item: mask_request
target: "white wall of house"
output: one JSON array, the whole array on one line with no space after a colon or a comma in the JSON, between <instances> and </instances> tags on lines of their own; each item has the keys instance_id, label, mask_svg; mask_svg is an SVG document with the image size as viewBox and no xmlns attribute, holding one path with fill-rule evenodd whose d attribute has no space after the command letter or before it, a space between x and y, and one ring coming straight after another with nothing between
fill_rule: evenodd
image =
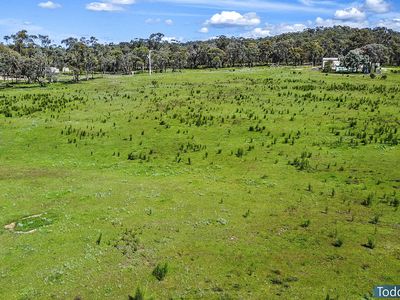
<instances>
[{"instance_id":1,"label":"white wall of house","mask_svg":"<svg viewBox=\"0 0 400 300\"><path fill-rule=\"evenodd\" d=\"M340 66L340 62L339 58L323 58L322 67L324 69L326 64L329 62L332 62L332 70L336 70L336 68Z\"/></svg>"}]
</instances>

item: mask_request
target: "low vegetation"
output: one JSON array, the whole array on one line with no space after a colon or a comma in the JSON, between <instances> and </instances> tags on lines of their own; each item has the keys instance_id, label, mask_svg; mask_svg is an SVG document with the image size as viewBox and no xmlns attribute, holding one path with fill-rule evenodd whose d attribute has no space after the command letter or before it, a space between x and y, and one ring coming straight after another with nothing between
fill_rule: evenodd
<instances>
[{"instance_id":1,"label":"low vegetation","mask_svg":"<svg viewBox=\"0 0 400 300\"><path fill-rule=\"evenodd\" d=\"M386 80L381 76L324 74L304 68L254 68L189 71L154 75L110 76L74 84L56 83L47 86L20 84L0 90L0 299L263 299L360 299L369 295L376 284L398 284L400 260L399 222L400 92L400 73L388 71ZM30 233L22 233L4 227L12 223Z\"/></svg>"}]
</instances>

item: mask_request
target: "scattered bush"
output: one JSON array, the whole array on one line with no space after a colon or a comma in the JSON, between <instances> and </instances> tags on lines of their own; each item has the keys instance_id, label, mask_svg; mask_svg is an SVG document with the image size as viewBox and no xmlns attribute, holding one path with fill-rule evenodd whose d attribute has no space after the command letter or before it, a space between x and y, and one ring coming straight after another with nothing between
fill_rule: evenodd
<instances>
[{"instance_id":1,"label":"scattered bush","mask_svg":"<svg viewBox=\"0 0 400 300\"><path fill-rule=\"evenodd\" d=\"M301 224L299 225L304 228L305 228L309 227L310 223L310 220L306 219L308 220L306 220Z\"/></svg>"},{"instance_id":2,"label":"scattered bush","mask_svg":"<svg viewBox=\"0 0 400 300\"><path fill-rule=\"evenodd\" d=\"M370 249L374 249L376 245L375 241L373 240L375 239L369 238L368 239L367 243L363 245L365 247Z\"/></svg>"},{"instance_id":3,"label":"scattered bush","mask_svg":"<svg viewBox=\"0 0 400 300\"><path fill-rule=\"evenodd\" d=\"M374 196L373 194L369 194L366 199L363 200L361 204L367 207L371 206L372 204L372 203Z\"/></svg>"},{"instance_id":4,"label":"scattered bush","mask_svg":"<svg viewBox=\"0 0 400 300\"><path fill-rule=\"evenodd\" d=\"M144 300L144 294L139 287L136 290L135 296L130 296L129 294L128 299L129 300Z\"/></svg>"},{"instance_id":5,"label":"scattered bush","mask_svg":"<svg viewBox=\"0 0 400 300\"><path fill-rule=\"evenodd\" d=\"M310 168L309 160L305 158L296 158L291 162L289 162L289 164L297 168L296 169L300 171L311 169Z\"/></svg>"},{"instance_id":6,"label":"scattered bush","mask_svg":"<svg viewBox=\"0 0 400 300\"><path fill-rule=\"evenodd\" d=\"M96 239L96 244L99 245L100 245L102 238L102 233L100 233L100 234L97 240Z\"/></svg>"},{"instance_id":7,"label":"scattered bush","mask_svg":"<svg viewBox=\"0 0 400 300\"><path fill-rule=\"evenodd\" d=\"M396 198L394 198L394 199L390 201L390 206L392 206L396 208L398 208L400 204L400 201Z\"/></svg>"},{"instance_id":8,"label":"scattered bush","mask_svg":"<svg viewBox=\"0 0 400 300\"><path fill-rule=\"evenodd\" d=\"M152 275L158 279L160 281L162 281L165 277L168 271L168 266L166 262L164 265L162 265L158 264L154 269L152 273Z\"/></svg>"},{"instance_id":9,"label":"scattered bush","mask_svg":"<svg viewBox=\"0 0 400 300\"><path fill-rule=\"evenodd\" d=\"M371 224L378 224L379 222L380 215L379 217L379 215L375 215L370 221Z\"/></svg>"},{"instance_id":10,"label":"scattered bush","mask_svg":"<svg viewBox=\"0 0 400 300\"><path fill-rule=\"evenodd\" d=\"M342 239L338 238L331 244L335 247L340 247L344 244L343 243Z\"/></svg>"},{"instance_id":11,"label":"scattered bush","mask_svg":"<svg viewBox=\"0 0 400 300\"><path fill-rule=\"evenodd\" d=\"M244 152L243 148L238 148L235 154L237 158L238 157L239 158L243 156Z\"/></svg>"}]
</instances>

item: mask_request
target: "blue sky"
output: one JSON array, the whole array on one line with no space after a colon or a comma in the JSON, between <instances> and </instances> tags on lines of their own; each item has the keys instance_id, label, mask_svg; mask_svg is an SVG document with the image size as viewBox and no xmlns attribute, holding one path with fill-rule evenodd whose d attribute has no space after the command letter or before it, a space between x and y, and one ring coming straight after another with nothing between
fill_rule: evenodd
<instances>
[{"instance_id":1,"label":"blue sky","mask_svg":"<svg viewBox=\"0 0 400 300\"><path fill-rule=\"evenodd\" d=\"M342 25L348 25L354 27L369 27L384 26L400 31L400 0L369 0L347 1L323 0L217 0L51 0L0 0L0 37L26 28L32 34L48 34L56 43L67 37L95 36L104 42L116 42L148 37L153 32L163 32L167 38L185 41L192 40L202 40L223 34L247 37L264 37L292 31L300 31L308 27Z\"/></svg>"}]
</instances>

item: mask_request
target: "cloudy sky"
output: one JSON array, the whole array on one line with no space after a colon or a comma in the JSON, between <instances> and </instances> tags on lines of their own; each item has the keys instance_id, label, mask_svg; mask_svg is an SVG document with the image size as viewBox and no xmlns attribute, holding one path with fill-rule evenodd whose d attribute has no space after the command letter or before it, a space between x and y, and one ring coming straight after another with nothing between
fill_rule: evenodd
<instances>
[{"instance_id":1,"label":"cloudy sky","mask_svg":"<svg viewBox=\"0 0 400 300\"><path fill-rule=\"evenodd\" d=\"M13 0L0 0L0 36L8 35L24 28L33 34L48 34L57 42L66 37L95 36L105 42L129 41L135 38L144 38L155 32L163 32L166 37L184 41L208 39L222 34L249 37L264 37L292 31L300 31L308 27L342 25L362 28L367 27L385 26L400 31L400 0L361 0L355 1L315 0L150 0Z\"/></svg>"}]
</instances>

